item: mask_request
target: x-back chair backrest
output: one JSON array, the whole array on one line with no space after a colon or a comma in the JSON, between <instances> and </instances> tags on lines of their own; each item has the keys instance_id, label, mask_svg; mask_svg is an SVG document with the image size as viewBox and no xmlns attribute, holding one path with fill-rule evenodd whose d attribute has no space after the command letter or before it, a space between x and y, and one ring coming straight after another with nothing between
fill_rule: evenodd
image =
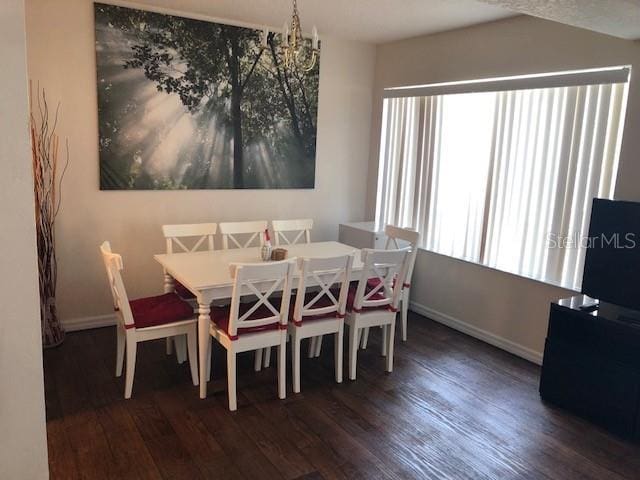
<instances>
[{"instance_id":1,"label":"x-back chair backrest","mask_svg":"<svg viewBox=\"0 0 640 480\"><path fill-rule=\"evenodd\" d=\"M214 250L214 236L217 230L217 224L213 223L201 223L199 224L187 224L163 225L162 229L166 242L166 253L173 253L194 252L203 249L206 245L206 250L210 251ZM189 239L196 242L190 247L183 242L184 239Z\"/></svg>"},{"instance_id":2,"label":"x-back chair backrest","mask_svg":"<svg viewBox=\"0 0 640 480\"><path fill-rule=\"evenodd\" d=\"M304 238L305 243L311 243L311 237L310 232L313 227L313 219L296 219L294 220L273 220L272 223L275 239L275 244L292 245L298 243L298 241ZM287 236L288 233L291 236ZM292 235L296 235L293 238Z\"/></svg>"},{"instance_id":3,"label":"x-back chair backrest","mask_svg":"<svg viewBox=\"0 0 640 480\"><path fill-rule=\"evenodd\" d=\"M406 289L410 284L418 250L417 246L419 239L419 232L409 229L401 228L391 225L387 225L385 228L385 235L387 236L386 249L403 249L409 247L410 249L407 261L407 269L403 285Z\"/></svg>"},{"instance_id":4,"label":"x-back chair backrest","mask_svg":"<svg viewBox=\"0 0 640 480\"><path fill-rule=\"evenodd\" d=\"M245 328L258 327L278 323L281 330L286 330L288 317L292 277L295 266L293 259L284 261L255 264L234 264L230 266L234 279L234 283L231 304L228 330L229 336L233 339L237 337L238 328ZM242 296L253 295L257 300L244 314L240 315L239 310ZM261 306L266 307L265 316L250 318ZM271 301L276 297L275 293L281 291L283 296L277 296L281 301L279 310Z\"/></svg>"},{"instance_id":5,"label":"x-back chair backrest","mask_svg":"<svg viewBox=\"0 0 640 480\"><path fill-rule=\"evenodd\" d=\"M120 321L124 323L125 328L132 328L134 325L133 317L121 273L123 267L123 263L121 255L113 253L109 241L104 241L100 248L106 270L114 305L114 309L117 313Z\"/></svg>"},{"instance_id":6,"label":"x-back chair backrest","mask_svg":"<svg viewBox=\"0 0 640 480\"><path fill-rule=\"evenodd\" d=\"M395 250L384 250L362 249L363 268L356 292L354 303L354 311L358 312L364 308L371 307L378 307L388 305L391 310L396 311L400 298L400 294L407 269L407 262L409 251L405 249ZM367 288L369 279L379 280L373 287Z\"/></svg>"},{"instance_id":7,"label":"x-back chair backrest","mask_svg":"<svg viewBox=\"0 0 640 480\"><path fill-rule=\"evenodd\" d=\"M345 313L350 279L354 255L346 255L337 257L323 258L299 258L298 266L300 273L300 278L298 282L296 301L294 308L294 324L301 325L304 317L307 317L335 313L338 318L344 317ZM309 286L319 287L319 291L313 291L314 294L307 303L306 296L306 291ZM339 286L338 299L334 294L331 287ZM317 304L324 298L328 299L323 306Z\"/></svg>"},{"instance_id":8,"label":"x-back chair backrest","mask_svg":"<svg viewBox=\"0 0 640 480\"><path fill-rule=\"evenodd\" d=\"M258 244L252 246L262 246L264 243L264 236L261 234L267 229L268 221L251 221L247 222L227 222L219 224L220 233L222 233L223 249L236 248L248 248L257 240ZM248 239L244 242L238 239L237 235L249 235Z\"/></svg>"}]
</instances>

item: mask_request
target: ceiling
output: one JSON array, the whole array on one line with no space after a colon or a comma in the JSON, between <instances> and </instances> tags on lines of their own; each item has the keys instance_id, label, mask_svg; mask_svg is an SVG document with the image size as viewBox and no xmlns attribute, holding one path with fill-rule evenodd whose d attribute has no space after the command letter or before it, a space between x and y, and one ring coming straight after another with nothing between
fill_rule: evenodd
<instances>
[{"instance_id":1,"label":"ceiling","mask_svg":"<svg viewBox=\"0 0 640 480\"><path fill-rule=\"evenodd\" d=\"M473 0L297 0L303 29L309 33L314 23L322 36L324 35L375 43L382 43L420 35L453 29L513 16L513 12L501 7ZM193 14L215 17L252 25L268 25L280 29L291 13L292 5L291 0L133 0L136 4L153 6ZM110 3L121 3L117 1L106 0Z\"/></svg>"},{"instance_id":2,"label":"ceiling","mask_svg":"<svg viewBox=\"0 0 640 480\"><path fill-rule=\"evenodd\" d=\"M490 0L479 0L488 4L501 7L522 13L555 21L627 39L640 39L640 0Z\"/></svg>"},{"instance_id":3,"label":"ceiling","mask_svg":"<svg viewBox=\"0 0 640 480\"><path fill-rule=\"evenodd\" d=\"M500 19L520 14L530 15L627 39L640 39L640 0L297 0L303 28L308 34L315 23L321 36L331 36L374 43L383 43L421 35L449 30ZM292 7L291 0L105 0L110 3L138 4L181 12L192 15L212 17L253 26L267 25L279 29L290 16Z\"/></svg>"}]
</instances>

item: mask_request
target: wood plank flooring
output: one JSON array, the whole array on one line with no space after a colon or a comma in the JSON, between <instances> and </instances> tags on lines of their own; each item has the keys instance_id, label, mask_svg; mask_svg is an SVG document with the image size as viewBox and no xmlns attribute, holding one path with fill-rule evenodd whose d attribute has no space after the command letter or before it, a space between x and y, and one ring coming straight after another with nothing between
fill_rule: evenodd
<instances>
[{"instance_id":1,"label":"wood plank flooring","mask_svg":"<svg viewBox=\"0 0 640 480\"><path fill-rule=\"evenodd\" d=\"M334 383L332 341L324 341L321 359L302 359L302 394L292 395L288 364L288 399L277 400L275 367L254 373L252 354L239 357L238 412L228 412L225 386L225 353L217 346L213 353L213 386L206 400L199 400L197 388L191 384L187 363L181 365L165 354L162 340L140 345L132 400L123 400L124 380L115 378L115 328L106 328L68 334L63 346L45 352L45 386L50 473L52 479L161 479L405 479L409 478L458 479L640 479L640 446L628 443L589 423L542 402L538 396L539 367L417 315L410 314L408 343L397 342L394 373L384 374L378 332L372 332L369 349L360 352L356 382Z\"/></svg>"}]
</instances>

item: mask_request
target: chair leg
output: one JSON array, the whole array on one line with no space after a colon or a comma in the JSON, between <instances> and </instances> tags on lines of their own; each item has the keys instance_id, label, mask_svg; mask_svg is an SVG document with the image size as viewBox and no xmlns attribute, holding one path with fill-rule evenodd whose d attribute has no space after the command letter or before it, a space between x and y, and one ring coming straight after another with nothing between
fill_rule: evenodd
<instances>
[{"instance_id":1,"label":"chair leg","mask_svg":"<svg viewBox=\"0 0 640 480\"><path fill-rule=\"evenodd\" d=\"M394 318L389 326L386 340L388 344L387 348L386 363L386 372L392 372L393 370L394 342L395 332L395 326L396 320Z\"/></svg>"},{"instance_id":2,"label":"chair leg","mask_svg":"<svg viewBox=\"0 0 640 480\"><path fill-rule=\"evenodd\" d=\"M317 336L314 354L314 358L315 356L316 358L320 356L322 344L323 336L319 336L318 338Z\"/></svg>"},{"instance_id":3,"label":"chair leg","mask_svg":"<svg viewBox=\"0 0 640 480\"><path fill-rule=\"evenodd\" d=\"M264 349L263 362L263 367L265 368L269 368L270 364L271 352L271 347L267 347Z\"/></svg>"},{"instance_id":4,"label":"chair leg","mask_svg":"<svg viewBox=\"0 0 640 480\"><path fill-rule=\"evenodd\" d=\"M187 346L186 335L179 335L174 337L174 341L177 360L180 365L185 362L187 358Z\"/></svg>"},{"instance_id":5,"label":"chair leg","mask_svg":"<svg viewBox=\"0 0 640 480\"><path fill-rule=\"evenodd\" d=\"M363 329L361 343L361 347L362 349L366 349L367 347L370 329L371 328L367 327Z\"/></svg>"},{"instance_id":6,"label":"chair leg","mask_svg":"<svg viewBox=\"0 0 640 480\"><path fill-rule=\"evenodd\" d=\"M173 337L167 337L166 340L166 355L171 355L173 352Z\"/></svg>"},{"instance_id":7,"label":"chair leg","mask_svg":"<svg viewBox=\"0 0 640 480\"><path fill-rule=\"evenodd\" d=\"M237 411L236 380L236 353L230 348L227 352L227 365L228 387L228 393L229 411Z\"/></svg>"},{"instance_id":8,"label":"chair leg","mask_svg":"<svg viewBox=\"0 0 640 480\"><path fill-rule=\"evenodd\" d=\"M382 334L381 351L381 355L383 356L387 356L387 344L388 326L383 324L382 329Z\"/></svg>"},{"instance_id":9,"label":"chair leg","mask_svg":"<svg viewBox=\"0 0 640 480\"><path fill-rule=\"evenodd\" d=\"M261 371L262 367L263 351L263 349L258 349L255 351L254 366L254 371L259 372L257 371Z\"/></svg>"},{"instance_id":10,"label":"chair leg","mask_svg":"<svg viewBox=\"0 0 640 480\"><path fill-rule=\"evenodd\" d=\"M355 380L356 378L357 350L358 352L358 330L353 323L349 327L349 357L348 359L349 377L350 380Z\"/></svg>"},{"instance_id":11,"label":"chair leg","mask_svg":"<svg viewBox=\"0 0 640 480\"><path fill-rule=\"evenodd\" d=\"M125 399L131 398L135 369L136 357L137 343L133 335L127 335L126 342L126 354L127 358L126 363L125 386Z\"/></svg>"},{"instance_id":12,"label":"chair leg","mask_svg":"<svg viewBox=\"0 0 640 480\"><path fill-rule=\"evenodd\" d=\"M291 336L292 356L291 354L292 364L293 388L294 393L300 393L300 343L301 341L298 335L294 331Z\"/></svg>"},{"instance_id":13,"label":"chair leg","mask_svg":"<svg viewBox=\"0 0 640 480\"><path fill-rule=\"evenodd\" d=\"M210 336L209 339L209 343L206 358L206 379L208 383L211 379L211 361L213 345L213 340Z\"/></svg>"},{"instance_id":14,"label":"chair leg","mask_svg":"<svg viewBox=\"0 0 640 480\"><path fill-rule=\"evenodd\" d=\"M407 320L408 316L409 296L409 289L404 289L401 304L401 329L402 341L406 343L407 337Z\"/></svg>"},{"instance_id":15,"label":"chair leg","mask_svg":"<svg viewBox=\"0 0 640 480\"><path fill-rule=\"evenodd\" d=\"M187 335L187 341L188 357L191 373L193 386L197 386L199 384L198 371L198 365L197 342L197 334L195 328L192 328ZM207 368L204 365L203 368Z\"/></svg>"},{"instance_id":16,"label":"chair leg","mask_svg":"<svg viewBox=\"0 0 640 480\"><path fill-rule=\"evenodd\" d=\"M116 377L120 377L122 374L125 354L125 350L126 336L124 328L120 324L116 325L117 337L116 367Z\"/></svg>"},{"instance_id":17,"label":"chair leg","mask_svg":"<svg viewBox=\"0 0 640 480\"><path fill-rule=\"evenodd\" d=\"M344 325L345 324L341 323L338 332L334 336L334 352L335 374L335 379L337 383L342 383L343 377L343 343Z\"/></svg>"},{"instance_id":18,"label":"chair leg","mask_svg":"<svg viewBox=\"0 0 640 480\"><path fill-rule=\"evenodd\" d=\"M313 358L315 354L317 339L319 337L311 337L310 339L308 353L308 358Z\"/></svg>"},{"instance_id":19,"label":"chair leg","mask_svg":"<svg viewBox=\"0 0 640 480\"><path fill-rule=\"evenodd\" d=\"M286 335L281 341L277 348L278 348L278 397L282 399L286 398Z\"/></svg>"}]
</instances>

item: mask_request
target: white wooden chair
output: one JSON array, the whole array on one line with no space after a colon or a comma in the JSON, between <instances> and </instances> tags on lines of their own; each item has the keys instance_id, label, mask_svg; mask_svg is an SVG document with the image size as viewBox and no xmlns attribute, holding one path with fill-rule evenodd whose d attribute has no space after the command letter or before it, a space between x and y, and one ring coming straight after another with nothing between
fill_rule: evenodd
<instances>
[{"instance_id":1,"label":"white wooden chair","mask_svg":"<svg viewBox=\"0 0 640 480\"><path fill-rule=\"evenodd\" d=\"M402 341L406 341L407 337L407 326L408 308L410 300L410 292L411 280L418 250L417 246L419 238L419 232L409 229L401 228L388 224L385 228L385 234L387 238L385 249L394 249L409 248L409 253L406 278L402 286L402 292L400 300L401 306L401 331ZM368 342L369 330L368 328L363 331L361 342L361 347L365 349ZM374 285L377 279L373 279L369 283Z\"/></svg>"},{"instance_id":2,"label":"white wooden chair","mask_svg":"<svg viewBox=\"0 0 640 480\"><path fill-rule=\"evenodd\" d=\"M310 232L313 227L313 219L296 219L294 220L275 220L271 221L274 234L275 246L286 245L290 245L295 244L302 240L306 243L311 243L311 237ZM295 237L288 237L286 233L295 234Z\"/></svg>"},{"instance_id":3,"label":"white wooden chair","mask_svg":"<svg viewBox=\"0 0 640 480\"><path fill-rule=\"evenodd\" d=\"M263 246L265 242L263 233L268 227L268 221L247 221L243 222L224 222L219 224L219 228L222 235L223 249L236 248L246 248L254 246ZM264 354L262 349L256 351L254 366L255 371L259 371L262 367L263 359L263 355L265 358L265 363L268 368L269 358L264 351Z\"/></svg>"},{"instance_id":4,"label":"white wooden chair","mask_svg":"<svg viewBox=\"0 0 640 480\"><path fill-rule=\"evenodd\" d=\"M274 346L278 346L278 395L282 400L286 395L286 351L287 329L292 276L295 266L294 261L287 260L279 262L252 264L236 264L231 266L234 280L231 305L222 307L211 307L210 334L227 350L228 386L229 408L232 412L237 409L236 389L236 355L241 352L261 349ZM258 301L251 303L241 303L241 297L245 295L255 295ZM281 297L272 294L282 291Z\"/></svg>"},{"instance_id":5,"label":"white wooden chair","mask_svg":"<svg viewBox=\"0 0 640 480\"><path fill-rule=\"evenodd\" d=\"M199 224L185 224L163 225L162 228L163 234L166 240L166 249L167 253L194 252L200 250L214 251L214 236L217 231L217 223L201 223ZM191 245L185 244L185 239L191 239Z\"/></svg>"},{"instance_id":6,"label":"white wooden chair","mask_svg":"<svg viewBox=\"0 0 640 480\"><path fill-rule=\"evenodd\" d=\"M304 258L299 260L300 279L298 283L292 320L289 324L289 332L291 336L293 384L294 393L300 393L300 341L305 338L313 338L327 334L334 334L335 346L335 378L337 383L342 383L343 357L343 341L344 319L353 260L353 254L335 257L325 258ZM308 285L313 285L314 290L308 291ZM320 288L319 292L315 286Z\"/></svg>"},{"instance_id":7,"label":"white wooden chair","mask_svg":"<svg viewBox=\"0 0 640 480\"><path fill-rule=\"evenodd\" d=\"M162 230L166 245L166 253L187 253L202 250L214 251L214 236L217 230L217 223L201 223L199 224L183 224L163 225ZM164 281L164 291L167 293L174 291L182 298L193 303L195 308L195 295L179 282L172 279L170 275L165 272ZM179 363L183 363L186 356L186 343L182 340L176 339L176 355ZM172 354L172 339L167 337L167 342L166 349L168 354Z\"/></svg>"},{"instance_id":8,"label":"white wooden chair","mask_svg":"<svg viewBox=\"0 0 640 480\"><path fill-rule=\"evenodd\" d=\"M117 341L116 376L121 377L126 350L125 399L131 398L135 368L137 343L144 341L180 335L187 335L188 353L193 385L198 385L197 344L197 319L191 306L173 293L129 301L121 274L123 264L121 256L112 252L109 242L104 242L100 247L106 270L117 318Z\"/></svg>"},{"instance_id":9,"label":"white wooden chair","mask_svg":"<svg viewBox=\"0 0 640 480\"><path fill-rule=\"evenodd\" d=\"M313 227L313 219L292 219L290 220L272 220L271 224L274 234L275 245L280 246L293 245L299 243L311 243L311 231ZM309 344L309 359L315 354L317 342L320 338L313 337ZM268 350L264 352L264 366L269 368L270 358L270 353ZM320 353L318 349L318 357Z\"/></svg>"},{"instance_id":10,"label":"white wooden chair","mask_svg":"<svg viewBox=\"0 0 640 480\"><path fill-rule=\"evenodd\" d=\"M386 371L390 373L393 369L393 358L396 315L402 290L402 284L406 275L408 254L407 250L380 250L362 249L363 270L357 285L350 287L347 303L345 323L349 326L349 356L348 367L350 380L355 380L360 329L381 326L383 331L382 354L386 356ZM375 287L370 284L370 279L377 279Z\"/></svg>"},{"instance_id":11,"label":"white wooden chair","mask_svg":"<svg viewBox=\"0 0 640 480\"><path fill-rule=\"evenodd\" d=\"M267 228L269 222L265 221L250 221L246 222L225 222L219 224L219 230L222 235L223 249L236 248L248 248L252 246L262 246L264 243L264 236L262 235ZM240 235L244 237L244 240L238 239Z\"/></svg>"}]
</instances>

